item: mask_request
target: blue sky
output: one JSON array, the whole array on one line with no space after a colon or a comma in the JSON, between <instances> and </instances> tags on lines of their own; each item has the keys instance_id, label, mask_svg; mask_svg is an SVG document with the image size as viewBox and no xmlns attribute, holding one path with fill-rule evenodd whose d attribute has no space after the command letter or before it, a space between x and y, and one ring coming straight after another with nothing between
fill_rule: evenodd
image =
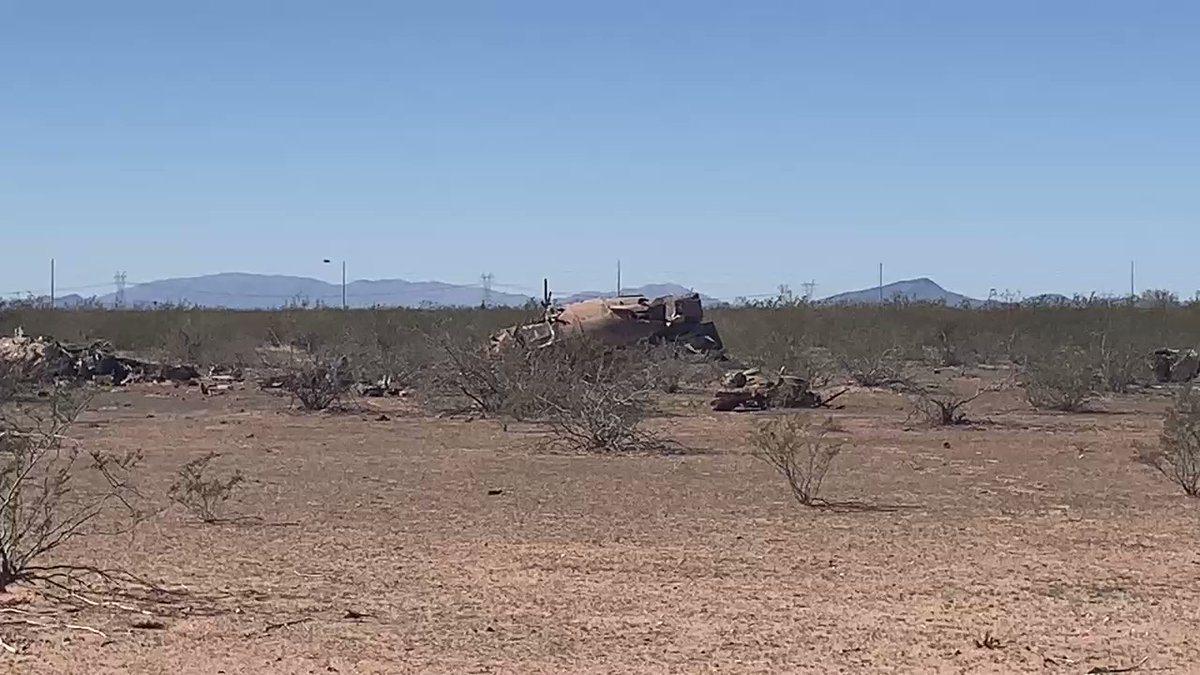
<instances>
[{"instance_id":1,"label":"blue sky","mask_svg":"<svg viewBox=\"0 0 1200 675\"><path fill-rule=\"evenodd\" d=\"M618 257L628 284L671 280L723 297L765 293L815 279L819 296L874 284L879 261L888 280L927 275L950 289L982 297L993 287L1025 292L1124 291L1134 258L1140 287L1166 287L1190 296L1198 289L1195 234L1200 204L1200 4L1184 2L1080 1L935 2L493 1L383 2L162 1L0 1L0 263L0 291L46 291L49 258L56 257L59 287L110 291L113 272L124 269L131 282L232 270L338 278L322 258L347 259L350 278L409 278L471 283L491 271L499 288L536 291L544 274L562 291L610 287Z\"/></svg>"}]
</instances>

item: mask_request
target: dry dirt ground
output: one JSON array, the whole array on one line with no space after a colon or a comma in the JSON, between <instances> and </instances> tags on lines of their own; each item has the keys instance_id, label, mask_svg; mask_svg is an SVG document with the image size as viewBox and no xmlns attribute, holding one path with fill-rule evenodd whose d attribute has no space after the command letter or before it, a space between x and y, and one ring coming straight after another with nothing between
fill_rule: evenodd
<instances>
[{"instance_id":1,"label":"dry dirt ground","mask_svg":"<svg viewBox=\"0 0 1200 675\"><path fill-rule=\"evenodd\" d=\"M139 448L148 456L144 486L161 500L179 465L212 449L220 452L217 471L239 469L252 479L231 501L229 512L266 520L204 526L174 507L126 537L78 541L63 557L130 569L180 592L149 609L162 627L140 628L147 616L109 606L68 613L19 589L3 600L42 621L93 627L108 637L70 628L40 628L12 621L29 615L5 612L0 634L18 653L0 652L0 671L19 673L554 673L670 672L853 673L1084 673L1094 668L1142 665L1135 672L1200 672L1200 503L1131 459L1134 442L1154 440L1167 398L1153 395L1103 399L1085 414L1034 413L1014 391L983 396L971 410L979 425L934 430L909 421L906 400L889 393L853 392L833 414L849 442L825 488L829 498L861 500L878 510L837 511L802 509L770 469L749 455L748 437L763 414L709 413L702 397L677 396L657 425L696 450L683 456L611 458L552 454L537 450L534 433L488 421L443 420L392 401L371 401L361 413L303 415L287 411L283 399L247 390L203 399L197 391L145 385L103 395L74 431L87 442L112 449Z\"/></svg>"}]
</instances>

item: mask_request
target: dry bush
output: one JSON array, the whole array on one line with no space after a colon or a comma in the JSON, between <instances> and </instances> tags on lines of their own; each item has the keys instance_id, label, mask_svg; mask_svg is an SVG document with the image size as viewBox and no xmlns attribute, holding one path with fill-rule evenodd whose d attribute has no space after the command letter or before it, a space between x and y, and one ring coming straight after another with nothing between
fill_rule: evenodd
<instances>
[{"instance_id":1,"label":"dry bush","mask_svg":"<svg viewBox=\"0 0 1200 675\"><path fill-rule=\"evenodd\" d=\"M141 499L131 480L141 460L140 452L116 455L82 447L66 433L86 404L86 399L60 388L50 393L49 400L25 407L0 399L0 592L16 582L45 583L60 588L77 582L81 574L103 571L65 563L51 564L44 562L65 544L79 537L127 532L146 516L139 506Z\"/></svg>"},{"instance_id":2,"label":"dry bush","mask_svg":"<svg viewBox=\"0 0 1200 675\"><path fill-rule=\"evenodd\" d=\"M849 340L831 348L834 357L848 376L857 384L864 387L907 386L910 380L905 376L904 360L900 349L894 346L883 346L867 341L860 342Z\"/></svg>"},{"instance_id":3,"label":"dry bush","mask_svg":"<svg viewBox=\"0 0 1200 675\"><path fill-rule=\"evenodd\" d=\"M932 426L947 426L967 424L969 421L965 407L978 396L962 397L956 394L936 394L923 392L912 396L913 411L911 415L920 415Z\"/></svg>"},{"instance_id":4,"label":"dry bush","mask_svg":"<svg viewBox=\"0 0 1200 675\"><path fill-rule=\"evenodd\" d=\"M631 454L665 450L669 445L654 434L644 429L642 424L650 416L652 405L649 399L650 388L627 379L606 376L602 365L576 379L561 381L551 396L541 396L540 402L545 406L543 416L553 435L552 444L575 451L605 454Z\"/></svg>"},{"instance_id":5,"label":"dry bush","mask_svg":"<svg viewBox=\"0 0 1200 675\"><path fill-rule=\"evenodd\" d=\"M822 356L818 349L805 338L789 334L772 334L763 341L751 360L764 370L771 372L783 372L800 378L809 383L810 388L819 389L829 385L832 379L830 364Z\"/></svg>"},{"instance_id":6,"label":"dry bush","mask_svg":"<svg viewBox=\"0 0 1200 675\"><path fill-rule=\"evenodd\" d=\"M431 349L421 335L409 328L400 325L396 318L388 314L380 313L372 318L372 345L374 349L363 362L369 364L370 371L362 374L373 382L385 377L393 386L403 389L415 388L421 380L421 374L429 368L432 361Z\"/></svg>"},{"instance_id":7,"label":"dry bush","mask_svg":"<svg viewBox=\"0 0 1200 675\"><path fill-rule=\"evenodd\" d=\"M442 352L443 358L436 364L434 378L438 389L448 391L467 400L469 408L485 415L506 413L520 420L528 415L528 408L537 398L526 393L533 380L532 374L537 367L536 354L520 349L506 349L494 354L484 345L465 337L445 333L429 341Z\"/></svg>"},{"instance_id":8,"label":"dry bush","mask_svg":"<svg viewBox=\"0 0 1200 675\"><path fill-rule=\"evenodd\" d=\"M966 365L973 359L964 347L962 341L958 339L954 324L943 324L924 345L924 352L925 361L936 367L956 367Z\"/></svg>"},{"instance_id":9,"label":"dry bush","mask_svg":"<svg viewBox=\"0 0 1200 675\"><path fill-rule=\"evenodd\" d=\"M220 456L217 452L210 452L205 455L186 463L178 470L176 479L169 488L168 495L170 500L182 506L206 524L210 524L227 520L221 515L224 505L232 495L236 487L242 483L245 478L237 470L224 479L206 475L210 462Z\"/></svg>"},{"instance_id":10,"label":"dry bush","mask_svg":"<svg viewBox=\"0 0 1200 675\"><path fill-rule=\"evenodd\" d=\"M721 360L709 354L697 354L680 345L669 343L638 345L624 348L620 354L635 377L643 378L650 387L663 393L674 394L699 388L706 388L719 378L724 371Z\"/></svg>"},{"instance_id":11,"label":"dry bush","mask_svg":"<svg viewBox=\"0 0 1200 675\"><path fill-rule=\"evenodd\" d=\"M644 420L654 411L650 394L664 385L663 360L672 358L661 348L642 347L612 348L584 336L536 350L528 350L518 347L503 349L497 353L444 336L440 343L447 356L439 372L442 384L466 398L477 411L513 419L541 423L550 427L553 446L581 452L617 454L663 450L668 445L641 427Z\"/></svg>"},{"instance_id":12,"label":"dry bush","mask_svg":"<svg viewBox=\"0 0 1200 675\"><path fill-rule=\"evenodd\" d=\"M6 361L0 360L0 405L6 404L14 400L20 386L21 378L17 368L11 363Z\"/></svg>"},{"instance_id":13,"label":"dry bush","mask_svg":"<svg viewBox=\"0 0 1200 675\"><path fill-rule=\"evenodd\" d=\"M1177 484L1191 497L1200 497L1200 396L1189 386L1178 394L1172 407L1167 411L1160 437L1159 448L1143 448L1139 450L1138 460L1152 467Z\"/></svg>"},{"instance_id":14,"label":"dry bush","mask_svg":"<svg viewBox=\"0 0 1200 675\"><path fill-rule=\"evenodd\" d=\"M1055 354L1030 360L1026 365L1024 380L1027 400L1036 408L1071 412L1080 411L1095 392L1095 374L1092 361L1082 349L1069 347L1058 350Z\"/></svg>"},{"instance_id":15,"label":"dry bush","mask_svg":"<svg viewBox=\"0 0 1200 675\"><path fill-rule=\"evenodd\" d=\"M985 393L1000 391L1006 384L1002 382L977 389L973 394L963 395L953 392L932 392L920 391L913 394L912 398L913 412L909 415L920 415L932 426L949 426L966 424L970 422L967 413L967 406Z\"/></svg>"},{"instance_id":16,"label":"dry bush","mask_svg":"<svg viewBox=\"0 0 1200 675\"><path fill-rule=\"evenodd\" d=\"M835 428L831 419L815 424L798 415L785 415L766 422L759 429L753 438L754 456L770 465L784 477L795 499L801 504L809 507L827 505L818 495L825 478L842 447L842 442L828 437Z\"/></svg>"},{"instance_id":17,"label":"dry bush","mask_svg":"<svg viewBox=\"0 0 1200 675\"><path fill-rule=\"evenodd\" d=\"M290 394L294 402L298 402L302 409L309 411L320 411L328 409L340 403L353 387L354 380L350 375L349 361L345 356L335 359L317 357L310 363L297 364L285 374L282 381L283 389Z\"/></svg>"},{"instance_id":18,"label":"dry bush","mask_svg":"<svg viewBox=\"0 0 1200 675\"><path fill-rule=\"evenodd\" d=\"M344 345L336 340L326 343L322 336L310 334L286 343L277 333L271 332L271 345L258 350L264 368L276 375L265 378L264 382L280 387L290 395L292 405L299 404L300 408L307 411L322 411L337 406L352 390L356 380L349 356L343 350Z\"/></svg>"},{"instance_id":19,"label":"dry bush","mask_svg":"<svg viewBox=\"0 0 1200 675\"><path fill-rule=\"evenodd\" d=\"M1095 337L1092 349L1095 366L1105 390L1115 393L1126 393L1130 387L1138 382L1139 377L1147 373L1149 366L1149 348L1140 348L1130 339L1116 339L1107 332L1102 332Z\"/></svg>"}]
</instances>

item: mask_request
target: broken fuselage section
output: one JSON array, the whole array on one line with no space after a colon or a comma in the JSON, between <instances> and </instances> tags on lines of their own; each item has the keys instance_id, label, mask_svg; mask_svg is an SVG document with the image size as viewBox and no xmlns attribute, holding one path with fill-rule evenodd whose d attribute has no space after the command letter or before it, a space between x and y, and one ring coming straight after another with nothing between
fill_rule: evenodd
<instances>
[{"instance_id":1,"label":"broken fuselage section","mask_svg":"<svg viewBox=\"0 0 1200 675\"><path fill-rule=\"evenodd\" d=\"M641 295L591 299L560 306L549 306L540 320L504 329L491 336L492 349L497 350L513 344L535 349L544 348L563 341L585 336L611 346L627 346L639 343L675 343L694 353L722 354L724 347L713 321L704 320L702 304L698 293L664 296L651 299Z\"/></svg>"}]
</instances>

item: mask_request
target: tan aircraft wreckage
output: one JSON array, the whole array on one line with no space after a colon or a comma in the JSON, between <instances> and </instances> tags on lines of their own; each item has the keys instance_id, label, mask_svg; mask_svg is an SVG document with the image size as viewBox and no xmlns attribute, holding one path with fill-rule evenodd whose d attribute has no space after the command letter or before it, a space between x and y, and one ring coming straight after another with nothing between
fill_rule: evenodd
<instances>
[{"instance_id":1,"label":"tan aircraft wreckage","mask_svg":"<svg viewBox=\"0 0 1200 675\"><path fill-rule=\"evenodd\" d=\"M678 344L692 352L722 355L724 348L715 325L704 318L700 294L692 293L683 295L663 296L652 299L641 295L591 299L559 306L549 306L541 319L535 322L507 328L491 336L492 349L496 350L514 344L536 349L581 336L588 336L613 346L628 346L641 342Z\"/></svg>"}]
</instances>

